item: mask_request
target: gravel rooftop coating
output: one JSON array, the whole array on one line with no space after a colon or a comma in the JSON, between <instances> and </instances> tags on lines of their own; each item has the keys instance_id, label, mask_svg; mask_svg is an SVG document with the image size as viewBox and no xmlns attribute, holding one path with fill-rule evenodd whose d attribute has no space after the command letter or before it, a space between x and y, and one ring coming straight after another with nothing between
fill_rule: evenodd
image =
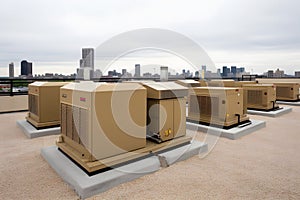
<instances>
[{"instance_id":1,"label":"gravel rooftop coating","mask_svg":"<svg viewBox=\"0 0 300 200\"><path fill-rule=\"evenodd\" d=\"M237 140L231 140L221 137L210 153L204 158L196 156L130 182L118 186L110 190L89 199L300 199L300 107L293 107L293 112L276 118L250 115L251 119L263 120L267 122L267 127ZM55 141L58 136L49 136L32 139L28 139L16 125L16 120L25 118L26 112L0 114L0 174L0 199L79 199L75 193L54 171L40 155L40 148L55 145ZM197 140L203 141L205 134L198 132Z\"/></svg>"}]
</instances>

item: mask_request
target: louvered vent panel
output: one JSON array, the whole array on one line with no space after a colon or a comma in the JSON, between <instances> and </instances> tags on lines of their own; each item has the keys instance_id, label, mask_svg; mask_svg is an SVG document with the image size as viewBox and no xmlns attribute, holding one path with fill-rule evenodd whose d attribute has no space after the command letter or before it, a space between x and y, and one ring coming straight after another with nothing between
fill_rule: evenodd
<instances>
[{"instance_id":1,"label":"louvered vent panel","mask_svg":"<svg viewBox=\"0 0 300 200\"><path fill-rule=\"evenodd\" d=\"M29 97L29 112L30 112L38 116L39 111L38 102L38 97L39 96L30 94L28 95Z\"/></svg>"},{"instance_id":2,"label":"louvered vent panel","mask_svg":"<svg viewBox=\"0 0 300 200\"><path fill-rule=\"evenodd\" d=\"M262 91L256 90L248 90L248 102L249 104L253 104L257 105L257 104L261 105L262 103Z\"/></svg>"},{"instance_id":3,"label":"louvered vent panel","mask_svg":"<svg viewBox=\"0 0 300 200\"><path fill-rule=\"evenodd\" d=\"M276 96L279 97L289 97L290 95L291 88L289 87L277 86L276 89Z\"/></svg>"},{"instance_id":4,"label":"louvered vent panel","mask_svg":"<svg viewBox=\"0 0 300 200\"><path fill-rule=\"evenodd\" d=\"M190 105L191 107L189 112L196 113L196 114L200 112L200 115L214 116L218 116L219 108L219 99L216 97L203 96L199 96L191 95Z\"/></svg>"},{"instance_id":5,"label":"louvered vent panel","mask_svg":"<svg viewBox=\"0 0 300 200\"><path fill-rule=\"evenodd\" d=\"M87 137L88 139L87 130L88 127L87 122L88 124L87 117L87 110L82 108L77 107L64 104L61 104L61 117L62 121L61 126L61 133L67 136L74 141L79 144L87 144Z\"/></svg>"}]
</instances>

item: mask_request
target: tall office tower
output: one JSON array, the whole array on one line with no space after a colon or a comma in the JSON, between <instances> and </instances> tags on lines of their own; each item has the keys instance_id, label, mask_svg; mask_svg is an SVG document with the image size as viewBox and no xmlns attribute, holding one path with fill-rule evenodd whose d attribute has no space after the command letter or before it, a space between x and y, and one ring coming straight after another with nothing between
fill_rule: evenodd
<instances>
[{"instance_id":1,"label":"tall office tower","mask_svg":"<svg viewBox=\"0 0 300 200\"><path fill-rule=\"evenodd\" d=\"M274 71L272 70L268 70L267 75L267 77L274 77Z\"/></svg>"},{"instance_id":2,"label":"tall office tower","mask_svg":"<svg viewBox=\"0 0 300 200\"><path fill-rule=\"evenodd\" d=\"M202 72L203 70L205 74L206 73L207 69L206 65L202 65Z\"/></svg>"},{"instance_id":3,"label":"tall office tower","mask_svg":"<svg viewBox=\"0 0 300 200\"><path fill-rule=\"evenodd\" d=\"M82 61L80 61L80 64L83 64L84 69L86 67L92 68L90 69L94 70L94 49L92 48L82 48Z\"/></svg>"},{"instance_id":4,"label":"tall office tower","mask_svg":"<svg viewBox=\"0 0 300 200\"><path fill-rule=\"evenodd\" d=\"M26 60L22 60L21 63L21 75L23 75L27 76L27 66L28 62Z\"/></svg>"},{"instance_id":5,"label":"tall office tower","mask_svg":"<svg viewBox=\"0 0 300 200\"><path fill-rule=\"evenodd\" d=\"M134 77L140 77L141 76L140 65L141 64L135 64L135 73Z\"/></svg>"},{"instance_id":6,"label":"tall office tower","mask_svg":"<svg viewBox=\"0 0 300 200\"><path fill-rule=\"evenodd\" d=\"M295 71L295 77L300 77L300 71Z\"/></svg>"},{"instance_id":7,"label":"tall office tower","mask_svg":"<svg viewBox=\"0 0 300 200\"><path fill-rule=\"evenodd\" d=\"M14 64L12 61L9 65L9 77L12 78L14 77Z\"/></svg>"},{"instance_id":8,"label":"tall office tower","mask_svg":"<svg viewBox=\"0 0 300 200\"><path fill-rule=\"evenodd\" d=\"M27 62L27 76L32 76L33 75L32 70L32 62Z\"/></svg>"},{"instance_id":9,"label":"tall office tower","mask_svg":"<svg viewBox=\"0 0 300 200\"><path fill-rule=\"evenodd\" d=\"M237 72L237 67L235 66L231 66L231 74L232 72L233 76L236 76Z\"/></svg>"},{"instance_id":10,"label":"tall office tower","mask_svg":"<svg viewBox=\"0 0 300 200\"><path fill-rule=\"evenodd\" d=\"M127 74L127 70L126 69L122 69L122 76L126 76Z\"/></svg>"},{"instance_id":11,"label":"tall office tower","mask_svg":"<svg viewBox=\"0 0 300 200\"><path fill-rule=\"evenodd\" d=\"M166 66L161 66L160 69L160 80L161 82L168 81L168 67Z\"/></svg>"},{"instance_id":12,"label":"tall office tower","mask_svg":"<svg viewBox=\"0 0 300 200\"><path fill-rule=\"evenodd\" d=\"M228 69L227 66L223 66L223 71L222 75L223 77L227 77L228 73Z\"/></svg>"},{"instance_id":13,"label":"tall office tower","mask_svg":"<svg viewBox=\"0 0 300 200\"><path fill-rule=\"evenodd\" d=\"M30 62L25 61L27 60L22 60L21 63L21 75L24 76L28 76L33 74L32 71L32 63Z\"/></svg>"}]
</instances>

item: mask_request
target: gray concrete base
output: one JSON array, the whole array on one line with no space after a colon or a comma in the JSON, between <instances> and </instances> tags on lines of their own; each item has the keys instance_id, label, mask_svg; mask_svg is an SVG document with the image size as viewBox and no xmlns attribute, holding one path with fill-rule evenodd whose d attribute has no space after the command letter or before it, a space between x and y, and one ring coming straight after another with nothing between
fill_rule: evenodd
<instances>
[{"instance_id":1,"label":"gray concrete base","mask_svg":"<svg viewBox=\"0 0 300 200\"><path fill-rule=\"evenodd\" d=\"M35 128L35 127L25 120L17 120L16 124L20 127L26 136L31 139L33 138L45 136L52 135L60 134L60 127L55 127L51 128L41 129L39 130Z\"/></svg>"},{"instance_id":2,"label":"gray concrete base","mask_svg":"<svg viewBox=\"0 0 300 200\"><path fill-rule=\"evenodd\" d=\"M264 111L248 110L247 111L248 114L254 115L258 115L270 117L278 117L285 114L290 113L292 110L292 108L288 108L284 107L282 109L274 111L267 111L269 112Z\"/></svg>"},{"instance_id":3,"label":"gray concrete base","mask_svg":"<svg viewBox=\"0 0 300 200\"><path fill-rule=\"evenodd\" d=\"M87 198L110 189L111 188L118 185L135 179L150 173L152 173L160 169L160 164L159 160L157 156L152 156L114 169L91 176L89 176L83 171L67 157L62 153L58 149L55 145L50 147L46 147L41 150L41 154L43 157L62 179L66 182L73 188L80 198ZM201 143L202 142L193 141L192 144L187 145L159 154L166 157L168 164L171 164L189 158L202 152L206 152L208 149L207 144Z\"/></svg>"},{"instance_id":4,"label":"gray concrete base","mask_svg":"<svg viewBox=\"0 0 300 200\"><path fill-rule=\"evenodd\" d=\"M296 106L300 106L300 101L296 102L281 101L276 101L276 103L284 105Z\"/></svg>"},{"instance_id":5,"label":"gray concrete base","mask_svg":"<svg viewBox=\"0 0 300 200\"><path fill-rule=\"evenodd\" d=\"M252 123L249 125L242 127L235 127L227 130L220 128L213 127L199 124L188 122L186 124L187 129L194 130L196 130L210 134L219 136L227 138L234 140L242 137L258 130L265 127L266 126L266 122L265 121L255 120L251 120Z\"/></svg>"}]
</instances>

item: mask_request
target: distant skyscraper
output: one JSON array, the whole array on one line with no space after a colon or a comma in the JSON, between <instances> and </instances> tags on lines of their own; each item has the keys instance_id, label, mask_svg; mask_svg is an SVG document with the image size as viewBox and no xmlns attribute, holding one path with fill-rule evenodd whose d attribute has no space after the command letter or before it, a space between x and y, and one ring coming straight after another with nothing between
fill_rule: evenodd
<instances>
[{"instance_id":1,"label":"distant skyscraper","mask_svg":"<svg viewBox=\"0 0 300 200\"><path fill-rule=\"evenodd\" d=\"M141 64L135 64L135 73L134 77L140 77L141 76L140 65Z\"/></svg>"},{"instance_id":2,"label":"distant skyscraper","mask_svg":"<svg viewBox=\"0 0 300 200\"><path fill-rule=\"evenodd\" d=\"M204 74L207 70L207 69L206 65L202 65L202 69L204 72Z\"/></svg>"},{"instance_id":3,"label":"distant skyscraper","mask_svg":"<svg viewBox=\"0 0 300 200\"><path fill-rule=\"evenodd\" d=\"M12 78L14 77L14 64L12 61L9 65L9 77Z\"/></svg>"},{"instance_id":4,"label":"distant skyscraper","mask_svg":"<svg viewBox=\"0 0 300 200\"><path fill-rule=\"evenodd\" d=\"M268 70L267 75L267 77L274 77L274 71L272 70Z\"/></svg>"},{"instance_id":5,"label":"distant skyscraper","mask_svg":"<svg viewBox=\"0 0 300 200\"><path fill-rule=\"evenodd\" d=\"M295 77L300 77L300 71L295 71Z\"/></svg>"},{"instance_id":6,"label":"distant skyscraper","mask_svg":"<svg viewBox=\"0 0 300 200\"><path fill-rule=\"evenodd\" d=\"M222 73L223 71L222 75L223 77L227 77L228 75L228 70L227 66L223 66L223 70Z\"/></svg>"},{"instance_id":7,"label":"distant skyscraper","mask_svg":"<svg viewBox=\"0 0 300 200\"><path fill-rule=\"evenodd\" d=\"M30 62L26 62L28 61L24 60L22 61L21 62L21 75L26 76L32 75L32 63Z\"/></svg>"},{"instance_id":8,"label":"distant skyscraper","mask_svg":"<svg viewBox=\"0 0 300 200\"><path fill-rule=\"evenodd\" d=\"M127 70L126 69L122 69L122 76L126 76L127 74Z\"/></svg>"},{"instance_id":9,"label":"distant skyscraper","mask_svg":"<svg viewBox=\"0 0 300 200\"><path fill-rule=\"evenodd\" d=\"M161 66L160 69L160 79L161 83L163 81L168 81L168 67L166 66Z\"/></svg>"},{"instance_id":10,"label":"distant skyscraper","mask_svg":"<svg viewBox=\"0 0 300 200\"><path fill-rule=\"evenodd\" d=\"M32 64L33 63L29 62L27 64L27 76L32 76Z\"/></svg>"},{"instance_id":11,"label":"distant skyscraper","mask_svg":"<svg viewBox=\"0 0 300 200\"><path fill-rule=\"evenodd\" d=\"M285 75L283 70L281 70L277 69L274 74L274 77L284 77Z\"/></svg>"},{"instance_id":12,"label":"distant skyscraper","mask_svg":"<svg viewBox=\"0 0 300 200\"><path fill-rule=\"evenodd\" d=\"M25 60L21 61L21 75L23 75L27 76L27 63L29 63Z\"/></svg>"},{"instance_id":13,"label":"distant skyscraper","mask_svg":"<svg viewBox=\"0 0 300 200\"><path fill-rule=\"evenodd\" d=\"M86 67L88 67L92 69L93 71L94 69L94 49L92 48L82 48L82 61L80 61L81 66L85 68Z\"/></svg>"},{"instance_id":14,"label":"distant skyscraper","mask_svg":"<svg viewBox=\"0 0 300 200\"><path fill-rule=\"evenodd\" d=\"M236 76L237 72L237 67L235 66L231 66L231 74L232 72L233 76Z\"/></svg>"}]
</instances>

